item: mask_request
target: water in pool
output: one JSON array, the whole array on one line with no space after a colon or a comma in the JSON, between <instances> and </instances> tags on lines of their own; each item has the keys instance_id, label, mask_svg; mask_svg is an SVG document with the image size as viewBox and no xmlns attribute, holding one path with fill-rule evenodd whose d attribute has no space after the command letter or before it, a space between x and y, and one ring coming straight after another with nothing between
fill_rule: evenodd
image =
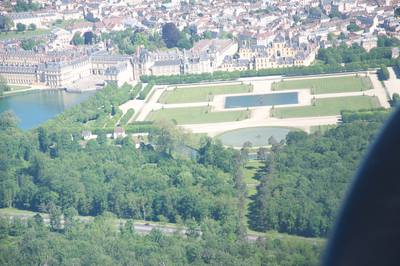
<instances>
[{"instance_id":1,"label":"water in pool","mask_svg":"<svg viewBox=\"0 0 400 266\"><path fill-rule=\"evenodd\" d=\"M48 90L44 91L38 91L0 98L0 113L4 111L11 111L16 114L19 120L19 127L25 130L31 129L37 127L45 121L54 117L68 108L84 100L95 93L94 92L78 93L68 93L64 91L56 90Z\"/></svg>"},{"instance_id":2,"label":"water in pool","mask_svg":"<svg viewBox=\"0 0 400 266\"><path fill-rule=\"evenodd\" d=\"M245 128L226 132L218 136L218 137L224 145L236 147L242 147L245 142L250 141L253 146L264 146L268 145L268 140L272 135L278 142L285 138L288 133L292 130L288 128L278 127L254 127L252 128Z\"/></svg>"},{"instance_id":3,"label":"water in pool","mask_svg":"<svg viewBox=\"0 0 400 266\"><path fill-rule=\"evenodd\" d=\"M282 93L262 94L256 95L234 96L230 96L226 97L225 108L241 108L261 106L283 105L288 104L298 104L298 92L285 92L287 93Z\"/></svg>"}]
</instances>

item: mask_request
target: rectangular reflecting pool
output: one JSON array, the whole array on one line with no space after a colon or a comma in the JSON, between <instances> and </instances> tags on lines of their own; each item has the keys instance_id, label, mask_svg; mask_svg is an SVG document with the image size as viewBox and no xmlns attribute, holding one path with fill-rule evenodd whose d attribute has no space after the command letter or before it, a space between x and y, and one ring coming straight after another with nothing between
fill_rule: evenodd
<instances>
[{"instance_id":1,"label":"rectangular reflecting pool","mask_svg":"<svg viewBox=\"0 0 400 266\"><path fill-rule=\"evenodd\" d=\"M241 108L261 106L286 105L285 104L298 104L298 92L287 92L285 93L278 93L262 94L256 95L234 96L230 96L226 97L225 104L225 108Z\"/></svg>"}]
</instances>

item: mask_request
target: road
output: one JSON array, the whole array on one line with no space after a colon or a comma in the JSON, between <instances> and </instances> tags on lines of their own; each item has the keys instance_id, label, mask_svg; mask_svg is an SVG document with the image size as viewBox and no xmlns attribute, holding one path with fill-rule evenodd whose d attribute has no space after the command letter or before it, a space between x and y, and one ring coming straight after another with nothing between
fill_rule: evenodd
<instances>
[{"instance_id":1,"label":"road","mask_svg":"<svg viewBox=\"0 0 400 266\"><path fill-rule=\"evenodd\" d=\"M390 76L389 80L385 81L384 82L385 85L387 89L389 95L391 98L393 94L396 93L400 94L400 79L398 79L394 70L392 67L388 67L388 69Z\"/></svg>"},{"instance_id":2,"label":"road","mask_svg":"<svg viewBox=\"0 0 400 266\"><path fill-rule=\"evenodd\" d=\"M374 88L375 94L378 98L380 105L385 108L390 108L390 105L388 101L389 100L388 97L386 90L382 85L381 81L379 81L378 76L376 73L371 73L367 75L369 76L371 81Z\"/></svg>"},{"instance_id":3,"label":"road","mask_svg":"<svg viewBox=\"0 0 400 266\"><path fill-rule=\"evenodd\" d=\"M153 90L155 91L153 92L151 92L149 98L146 102L146 103L141 109L136 118L136 121L144 121L150 112L154 110L160 109L160 107L158 107L158 101L162 94L166 89L166 87L164 86L154 86Z\"/></svg>"},{"instance_id":4,"label":"road","mask_svg":"<svg viewBox=\"0 0 400 266\"><path fill-rule=\"evenodd\" d=\"M152 222L134 221L133 225L136 232L140 234L149 234L152 230L157 229L166 234L173 234L178 233L186 236L187 231L185 227L172 225L158 224ZM11 219L18 219L25 220L33 217L36 213L32 212L29 214L12 214L0 213L0 217L8 217ZM265 236L263 236L263 233L248 233L247 236L248 241L253 242L259 239L265 239ZM95 219L92 217L77 216L77 219L81 222L87 223L91 222ZM113 224L118 228L126 223L127 219L115 219ZM50 222L49 215L47 214L41 213L41 215L45 224L49 226ZM65 221L61 220L61 224L63 225ZM201 235L201 232L198 233Z\"/></svg>"}]
</instances>

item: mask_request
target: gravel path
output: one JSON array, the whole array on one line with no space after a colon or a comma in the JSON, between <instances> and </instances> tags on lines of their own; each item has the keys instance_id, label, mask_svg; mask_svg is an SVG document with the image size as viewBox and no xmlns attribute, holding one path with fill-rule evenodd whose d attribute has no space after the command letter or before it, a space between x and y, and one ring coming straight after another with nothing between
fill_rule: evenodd
<instances>
[{"instance_id":1,"label":"gravel path","mask_svg":"<svg viewBox=\"0 0 400 266\"><path fill-rule=\"evenodd\" d=\"M334 125L338 123L340 119L340 116L313 117L301 118L296 118L280 119L276 118L266 117L267 113L265 113L265 117L261 114L257 115L256 119L248 119L240 121L218 123L200 124L182 125L182 127L194 133L208 133L208 135L212 137L217 135L226 131L250 127L274 126L281 127L294 127L302 129L309 132L311 126L326 125Z\"/></svg>"}]
</instances>

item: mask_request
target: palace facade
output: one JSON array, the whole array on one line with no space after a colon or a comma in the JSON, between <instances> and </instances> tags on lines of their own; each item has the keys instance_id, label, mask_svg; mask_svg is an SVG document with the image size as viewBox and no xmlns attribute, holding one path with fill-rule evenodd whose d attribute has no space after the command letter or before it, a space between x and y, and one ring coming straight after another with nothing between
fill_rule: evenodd
<instances>
[{"instance_id":1,"label":"palace facade","mask_svg":"<svg viewBox=\"0 0 400 266\"><path fill-rule=\"evenodd\" d=\"M130 57L114 55L102 52L78 51L48 52L12 51L0 51L0 74L9 84L30 85L43 85L52 88L63 88L82 79L94 76L105 81L115 81L120 85L126 82L131 82L134 80L133 73L133 69Z\"/></svg>"}]
</instances>

